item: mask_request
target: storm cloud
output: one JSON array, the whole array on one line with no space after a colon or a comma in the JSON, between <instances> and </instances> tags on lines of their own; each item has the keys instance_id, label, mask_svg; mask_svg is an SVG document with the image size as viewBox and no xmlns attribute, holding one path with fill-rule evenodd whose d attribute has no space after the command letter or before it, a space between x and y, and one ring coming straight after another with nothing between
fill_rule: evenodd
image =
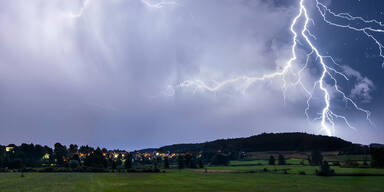
<instances>
[{"instance_id":1,"label":"storm cloud","mask_svg":"<svg viewBox=\"0 0 384 192\"><path fill-rule=\"evenodd\" d=\"M251 86L245 94L225 90L219 93L195 93L191 90L178 90L171 96L164 94L168 87L189 79L220 80L239 75L257 75L275 70L282 66L290 56L289 47L291 36L289 29L290 22L296 13L296 4L278 5L271 1L253 0L181 0L153 7L139 0L91 0L87 3L77 0L37 0L31 1L15 0L9 1L1 0L0 14L0 140L2 144L9 143L34 142L51 145L55 142L86 144L115 148L134 149L183 142L198 142L221 138L247 136L264 132L302 131L320 134L317 124L306 120L304 112L306 104L302 93L294 90L287 93L289 97L284 104L280 80L272 80ZM160 3L154 0L148 3Z\"/></svg>"}]
</instances>

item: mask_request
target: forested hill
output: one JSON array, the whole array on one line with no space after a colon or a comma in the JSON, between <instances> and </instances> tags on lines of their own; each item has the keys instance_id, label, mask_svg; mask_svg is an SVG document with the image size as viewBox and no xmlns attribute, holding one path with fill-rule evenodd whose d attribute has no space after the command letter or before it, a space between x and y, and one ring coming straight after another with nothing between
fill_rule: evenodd
<instances>
[{"instance_id":1,"label":"forested hill","mask_svg":"<svg viewBox=\"0 0 384 192\"><path fill-rule=\"evenodd\" d=\"M210 152L225 151L229 152L240 151L246 152L261 151L281 151L285 150L308 151L312 150L331 151L339 150L340 151L346 150L351 151L351 149L359 149L361 145L354 144L351 142L340 139L341 138L301 133L264 133L259 135L244 138L226 139L222 139L209 142L193 144L178 144L161 147L157 150L164 152L168 151L173 152L196 152L201 151Z\"/></svg>"}]
</instances>

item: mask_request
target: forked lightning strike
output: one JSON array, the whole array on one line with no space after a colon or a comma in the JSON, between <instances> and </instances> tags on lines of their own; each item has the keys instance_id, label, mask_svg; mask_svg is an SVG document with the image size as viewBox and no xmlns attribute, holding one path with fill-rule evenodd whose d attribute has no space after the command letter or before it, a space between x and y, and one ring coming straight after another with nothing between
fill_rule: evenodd
<instances>
[{"instance_id":1,"label":"forked lightning strike","mask_svg":"<svg viewBox=\"0 0 384 192\"><path fill-rule=\"evenodd\" d=\"M91 1L92 0L84 0L82 6L79 11L78 13L71 13L70 12L69 17L74 18L78 18L82 16L84 12L87 8L89 5Z\"/></svg>"},{"instance_id":2,"label":"forked lightning strike","mask_svg":"<svg viewBox=\"0 0 384 192\"><path fill-rule=\"evenodd\" d=\"M155 8L159 9L165 7L165 6L176 5L176 2L174 1L161 0L156 2L153 2L153 0L141 0L143 4L144 4L148 7L151 8Z\"/></svg>"},{"instance_id":3,"label":"forked lightning strike","mask_svg":"<svg viewBox=\"0 0 384 192\"><path fill-rule=\"evenodd\" d=\"M175 1L165 0L141 0L142 3L146 6L150 8L154 8L158 9L163 8L166 6L176 5L176 3ZM81 6L80 10L76 13L74 13L72 12L67 15L66 16L70 18L79 18L83 16L83 14L90 4L92 0L83 0L82 6Z\"/></svg>"},{"instance_id":4,"label":"forked lightning strike","mask_svg":"<svg viewBox=\"0 0 384 192\"><path fill-rule=\"evenodd\" d=\"M333 135L335 128L335 119L341 119L347 127L355 129L351 124L346 116L335 113L332 109L331 88L344 99L344 101L350 103L356 110L365 114L367 121L372 124L370 117L370 111L363 109L344 92L340 88L336 76L349 80L348 76L334 68L330 65L341 67L331 56L323 56L311 40L311 38L316 40L316 36L309 30L309 23L314 23L313 19L309 18L308 10L304 4L305 0L299 0L299 12L294 18L290 26L290 30L293 35L291 49L291 57L287 62L283 69L273 73L263 75L258 77L244 76L235 77L221 82L217 82L212 85L201 80L187 80L175 86L172 86L174 95L175 89L192 88L195 92L199 90L203 91L216 92L231 84L240 83L240 90L244 92L254 83L270 79L280 78L282 81L282 89L285 100L285 92L289 87L298 86L302 88L307 95L307 107L305 110L305 115L309 120L309 111L314 92L317 89L321 91L323 95L323 106L318 117L313 120L320 120L321 129L329 135ZM384 66L384 58L383 51L384 47L372 33L384 33L384 24L376 20L367 20L361 17L357 17L347 13L335 13L317 0L314 0L318 11L325 22L333 26L361 32L367 37L373 40L379 48L379 55L383 60L383 68ZM309 59L313 54L316 58L321 69L321 74L318 80L313 85L311 89L305 87L303 83L301 74L308 67ZM307 55L306 63L297 71L294 70L293 66L297 60L297 46L299 42L298 38L303 38L310 51ZM360 27L355 26L351 23L346 25L330 21L328 15L337 19L341 19L351 22L360 21L368 26ZM289 84L286 75L291 74L298 78L295 82ZM299 23L300 18L304 20L301 31L296 31L295 28ZM327 84L326 79L333 81L333 84ZM327 64L328 59L331 62Z\"/></svg>"}]
</instances>

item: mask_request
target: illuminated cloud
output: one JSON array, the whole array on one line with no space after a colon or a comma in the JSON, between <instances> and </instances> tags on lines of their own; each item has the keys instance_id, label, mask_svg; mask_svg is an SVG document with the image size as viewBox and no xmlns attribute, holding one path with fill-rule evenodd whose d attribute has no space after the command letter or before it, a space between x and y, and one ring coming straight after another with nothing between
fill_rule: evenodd
<instances>
[{"instance_id":1,"label":"illuminated cloud","mask_svg":"<svg viewBox=\"0 0 384 192\"><path fill-rule=\"evenodd\" d=\"M26 142L49 144L56 142L101 145L108 144L112 148L141 148L181 142L195 142L228 137L247 136L264 132L274 132L295 131L317 133L325 133L318 130L319 124L306 119L304 111L308 94L293 85L296 79L294 75L287 75L286 101L281 88L281 77L250 85L245 91L238 85L244 85L242 81L226 85L221 91L215 92L174 88L181 82L198 79L211 86L221 81L241 76L258 77L263 74L280 71L291 57L292 34L289 28L292 20L298 13L298 1L282 1L284 5L262 0L251 1L247 0L196 0L158 1L154 0L140 1L115 0L111 1L94 0L90 1L68 0L39 0L33 1L13 0L3 2L0 8L0 28L5 30L0 31L0 139L4 144ZM359 137L350 130L339 126L336 135L359 141L360 135L372 138L383 133L379 130L369 131L359 129ZM308 64L312 68L302 71L302 84L312 91L312 82L317 79L319 74L312 56ZM327 39L333 35L319 35L316 42L322 49L326 46L339 46L339 42L331 43ZM302 38L298 46L298 63L305 64L307 49L300 44L304 42ZM369 78L375 85L375 90L381 90L380 75L376 69L373 76L379 78ZM311 104L321 107L322 92L315 92ZM369 91L372 105L381 106L377 93ZM312 119L318 116L315 106L309 110ZM364 93L368 91L364 86L357 86L356 92ZM359 113L358 125L367 126ZM370 54L378 54L375 43ZM354 66L364 79L367 75ZM357 35L344 32L341 37ZM358 54L344 52L352 57ZM299 67L293 67L292 71L299 71ZM314 20L322 19L320 14ZM344 106L341 101L337 106ZM73 18L67 17L72 13Z\"/></svg>"}]
</instances>

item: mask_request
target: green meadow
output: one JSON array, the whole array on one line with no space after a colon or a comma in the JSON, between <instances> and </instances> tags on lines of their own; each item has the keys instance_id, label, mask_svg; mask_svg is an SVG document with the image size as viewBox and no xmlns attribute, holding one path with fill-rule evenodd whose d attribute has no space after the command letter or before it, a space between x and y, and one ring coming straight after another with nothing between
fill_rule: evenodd
<instances>
[{"instance_id":1,"label":"green meadow","mask_svg":"<svg viewBox=\"0 0 384 192\"><path fill-rule=\"evenodd\" d=\"M306 192L310 191L317 192L331 191L340 192L384 192L384 176L339 176L325 177L315 176L314 173L317 167L298 165L275 166L261 165L256 161L248 163L257 163L258 165L237 166L239 162L230 162L235 166L207 167L207 170L203 169L189 169L183 170L171 169L161 173L54 173L25 173L23 178L19 173L0 173L0 192L40 192L44 191L55 192L72 192L77 191L81 192L108 191L114 192L125 191L145 192L154 191L158 192L165 191L184 192L182 191L201 192L210 192L215 191L226 192L239 191L243 192L252 191L266 192L279 191L295 192L300 191ZM332 167L338 173L361 173L384 174L384 169L358 168L348 168ZM288 170L285 174L282 170Z\"/></svg>"}]
</instances>

